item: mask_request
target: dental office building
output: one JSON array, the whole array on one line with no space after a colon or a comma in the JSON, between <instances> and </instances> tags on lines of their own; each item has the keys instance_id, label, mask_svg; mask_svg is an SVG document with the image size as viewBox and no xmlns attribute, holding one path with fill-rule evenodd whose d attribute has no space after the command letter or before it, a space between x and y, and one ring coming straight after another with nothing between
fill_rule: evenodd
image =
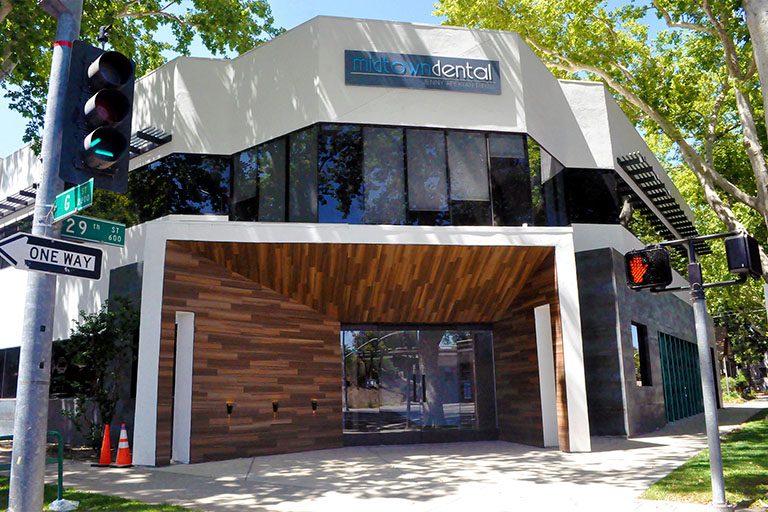
<instances>
[{"instance_id":1,"label":"dental office building","mask_svg":"<svg viewBox=\"0 0 768 512\"><path fill-rule=\"evenodd\" d=\"M128 230L125 248L105 247L103 275L98 282L59 276L54 339L66 339L79 310L96 311L105 298L129 294L140 304L141 321L129 423L135 464L149 465L194 462L364 444L500 440L572 451L590 451L590 435L636 435L701 410L692 310L685 299L673 294L632 293L625 285L622 254L642 245L622 221L634 209L666 238L696 235L692 213L636 130L601 83L557 80L515 33L320 16L235 59L177 58L137 81L134 107L130 191L141 222ZM0 228L5 236L28 225L38 163L27 147L0 161ZM3 398L13 398L26 274L7 267L0 271L0 287L19 291L3 299Z\"/></svg>"}]
</instances>

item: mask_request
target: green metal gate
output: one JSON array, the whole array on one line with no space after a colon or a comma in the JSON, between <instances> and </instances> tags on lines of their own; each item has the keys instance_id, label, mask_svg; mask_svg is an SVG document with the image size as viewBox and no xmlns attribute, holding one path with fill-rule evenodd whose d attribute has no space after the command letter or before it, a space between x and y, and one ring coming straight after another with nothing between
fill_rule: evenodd
<instances>
[{"instance_id":1,"label":"green metal gate","mask_svg":"<svg viewBox=\"0 0 768 512\"><path fill-rule=\"evenodd\" d=\"M703 398L701 386L698 352L695 344L667 334L658 332L666 417L668 422L674 421L703 412Z\"/></svg>"}]
</instances>

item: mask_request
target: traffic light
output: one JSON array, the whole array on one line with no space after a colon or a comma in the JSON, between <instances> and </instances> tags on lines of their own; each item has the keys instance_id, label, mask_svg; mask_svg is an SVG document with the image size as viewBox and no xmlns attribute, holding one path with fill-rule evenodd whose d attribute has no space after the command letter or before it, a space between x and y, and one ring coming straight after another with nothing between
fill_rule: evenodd
<instances>
[{"instance_id":1,"label":"traffic light","mask_svg":"<svg viewBox=\"0 0 768 512\"><path fill-rule=\"evenodd\" d=\"M672 275L669 251L663 247L655 247L627 252L625 256L625 264L627 283L630 288L637 290L648 288L663 288L672 283Z\"/></svg>"},{"instance_id":2,"label":"traffic light","mask_svg":"<svg viewBox=\"0 0 768 512\"><path fill-rule=\"evenodd\" d=\"M62 136L62 149L59 177L66 182L78 184L94 177L95 187L122 193L126 192L129 157L135 66L131 60L119 52L102 50L81 41L73 42L69 81L65 102L65 121Z\"/></svg>"},{"instance_id":3,"label":"traffic light","mask_svg":"<svg viewBox=\"0 0 768 512\"><path fill-rule=\"evenodd\" d=\"M725 239L725 247L729 271L736 274L746 274L756 278L762 277L762 268L760 259L759 246L757 240L746 233Z\"/></svg>"}]
</instances>

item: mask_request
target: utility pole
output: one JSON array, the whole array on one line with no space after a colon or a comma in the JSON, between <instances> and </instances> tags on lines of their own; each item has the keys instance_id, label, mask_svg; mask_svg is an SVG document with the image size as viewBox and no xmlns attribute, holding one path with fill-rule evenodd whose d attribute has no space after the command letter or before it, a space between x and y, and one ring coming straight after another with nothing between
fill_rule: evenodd
<instances>
[{"instance_id":1,"label":"utility pole","mask_svg":"<svg viewBox=\"0 0 768 512\"><path fill-rule=\"evenodd\" d=\"M56 292L56 275L30 272L28 280L18 377L8 510L12 512L29 512L42 510L50 377L50 366L53 322ZM62 181L58 178L62 140L62 131L65 120L63 99L66 93L73 42L79 35L82 12L82 0L43 0L39 6L58 21L53 53L44 126L42 152L42 169L34 209L32 234L47 237L54 236L53 209L55 197L62 187Z\"/></svg>"}]
</instances>

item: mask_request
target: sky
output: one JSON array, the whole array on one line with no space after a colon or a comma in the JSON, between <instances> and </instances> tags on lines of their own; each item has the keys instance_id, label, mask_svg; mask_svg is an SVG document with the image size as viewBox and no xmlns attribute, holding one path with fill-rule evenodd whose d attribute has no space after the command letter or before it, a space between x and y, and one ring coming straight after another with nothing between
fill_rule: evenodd
<instances>
[{"instance_id":1,"label":"sky","mask_svg":"<svg viewBox=\"0 0 768 512\"><path fill-rule=\"evenodd\" d=\"M271 0L270 3L277 26L290 29L318 15L329 15L436 24L440 24L440 19L432 15L434 0ZM23 145L22 138L26 121L17 113L9 109L7 100L0 95L0 124L2 131L0 138L0 157L7 156ZM205 48L199 43L192 47L192 56L210 56Z\"/></svg>"}]
</instances>

